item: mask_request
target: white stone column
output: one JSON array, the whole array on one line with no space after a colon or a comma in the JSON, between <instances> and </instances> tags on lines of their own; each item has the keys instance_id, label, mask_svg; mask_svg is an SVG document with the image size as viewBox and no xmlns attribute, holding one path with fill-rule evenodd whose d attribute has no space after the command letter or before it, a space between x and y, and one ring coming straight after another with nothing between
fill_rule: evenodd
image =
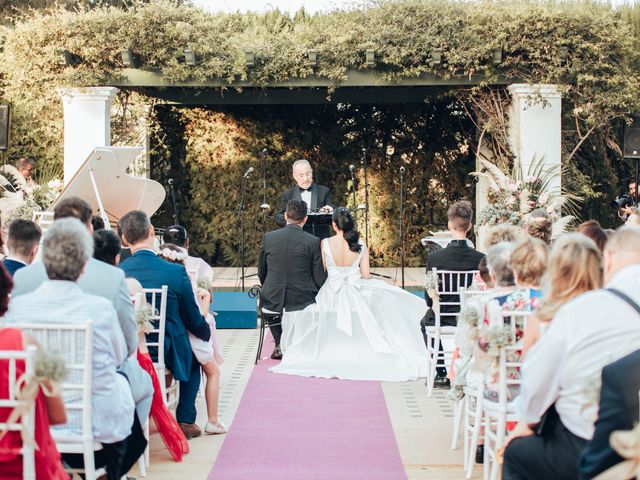
<instances>
[{"instance_id":1,"label":"white stone column","mask_svg":"<svg viewBox=\"0 0 640 480\"><path fill-rule=\"evenodd\" d=\"M560 172L561 162L561 96L555 85L529 84L511 84L508 89L513 99L510 123L511 146L522 171L522 175L526 178L533 160L544 162L544 171L556 170L557 175L548 188L558 194L561 184Z\"/></svg>"},{"instance_id":2,"label":"white stone column","mask_svg":"<svg viewBox=\"0 0 640 480\"><path fill-rule=\"evenodd\" d=\"M110 107L118 89L114 87L87 87L64 89L59 92L63 102L64 118L64 184L68 183L94 148L99 147L110 146L111 134Z\"/></svg>"}]
</instances>

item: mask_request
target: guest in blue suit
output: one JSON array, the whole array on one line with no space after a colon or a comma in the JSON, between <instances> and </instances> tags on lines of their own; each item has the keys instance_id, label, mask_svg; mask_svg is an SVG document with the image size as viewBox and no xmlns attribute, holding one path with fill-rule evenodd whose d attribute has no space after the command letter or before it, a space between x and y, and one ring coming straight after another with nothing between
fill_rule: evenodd
<instances>
[{"instance_id":1,"label":"guest in blue suit","mask_svg":"<svg viewBox=\"0 0 640 480\"><path fill-rule=\"evenodd\" d=\"M32 263L37 253L42 233L38 225L29 220L19 219L15 219L9 224L7 244L9 255L3 259L3 263L9 274L13 277L16 271Z\"/></svg>"},{"instance_id":2,"label":"guest in blue suit","mask_svg":"<svg viewBox=\"0 0 640 480\"><path fill-rule=\"evenodd\" d=\"M126 275L139 281L144 288L160 288L166 284L168 288L165 337L165 364L176 380L180 381L180 397L176 412L176 418L187 438L193 438L200 435L201 431L195 423L196 413L195 402L200 383L200 366L193 355L187 332L208 342L211 334L210 327L200 313L187 272L183 265L169 263L156 255L153 245L154 229L146 213L139 211L131 211L122 217L119 223L125 240L131 249L132 255L120 264Z\"/></svg>"}]
</instances>

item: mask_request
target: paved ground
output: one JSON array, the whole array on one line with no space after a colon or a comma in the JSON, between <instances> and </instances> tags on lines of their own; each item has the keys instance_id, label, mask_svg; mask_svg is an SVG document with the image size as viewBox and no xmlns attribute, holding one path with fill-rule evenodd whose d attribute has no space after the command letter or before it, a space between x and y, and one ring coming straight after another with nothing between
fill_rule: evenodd
<instances>
[{"instance_id":1,"label":"paved ground","mask_svg":"<svg viewBox=\"0 0 640 480\"><path fill-rule=\"evenodd\" d=\"M383 388L392 423L407 476L411 480L442 479L463 479L461 446L455 451L450 450L452 415L452 406L443 393L438 392L428 399L423 381L399 383L384 383ZM222 366L222 380L220 414L222 421L233 428L232 421L253 366L258 336L256 330L221 330L219 334L226 361ZM186 456L182 463L174 463L166 452L159 435L151 433L151 464L148 469L147 478L153 480L168 480L183 479L198 480L206 478L224 441L224 436L204 436L190 441L191 453ZM198 397L198 424L202 426L206 420L204 398ZM481 468L476 468L474 478L481 478ZM267 344L264 354L272 350ZM138 471L131 474L139 478ZM246 452L249 458L252 452Z\"/></svg>"}]
</instances>

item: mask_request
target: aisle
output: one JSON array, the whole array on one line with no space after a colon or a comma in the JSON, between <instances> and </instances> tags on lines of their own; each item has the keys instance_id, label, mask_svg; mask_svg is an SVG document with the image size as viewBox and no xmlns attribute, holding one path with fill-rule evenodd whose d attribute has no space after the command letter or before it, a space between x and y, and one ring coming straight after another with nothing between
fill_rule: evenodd
<instances>
[{"instance_id":1,"label":"aisle","mask_svg":"<svg viewBox=\"0 0 640 480\"><path fill-rule=\"evenodd\" d=\"M252 373L232 424L208 479L243 480L251 478L282 480L335 480L359 478L393 480L406 478L381 385L377 382L360 382L298 377L271 373L266 370L276 362L263 359Z\"/></svg>"}]
</instances>

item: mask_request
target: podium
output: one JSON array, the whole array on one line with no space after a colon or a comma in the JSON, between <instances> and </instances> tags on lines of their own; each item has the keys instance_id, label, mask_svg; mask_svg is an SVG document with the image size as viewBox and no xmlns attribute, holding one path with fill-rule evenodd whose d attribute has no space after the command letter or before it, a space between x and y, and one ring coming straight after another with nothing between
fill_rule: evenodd
<instances>
[{"instance_id":1,"label":"podium","mask_svg":"<svg viewBox=\"0 0 640 480\"><path fill-rule=\"evenodd\" d=\"M331 234L332 214L323 212L308 212L307 221L303 229L309 233L321 239L328 238Z\"/></svg>"}]
</instances>

